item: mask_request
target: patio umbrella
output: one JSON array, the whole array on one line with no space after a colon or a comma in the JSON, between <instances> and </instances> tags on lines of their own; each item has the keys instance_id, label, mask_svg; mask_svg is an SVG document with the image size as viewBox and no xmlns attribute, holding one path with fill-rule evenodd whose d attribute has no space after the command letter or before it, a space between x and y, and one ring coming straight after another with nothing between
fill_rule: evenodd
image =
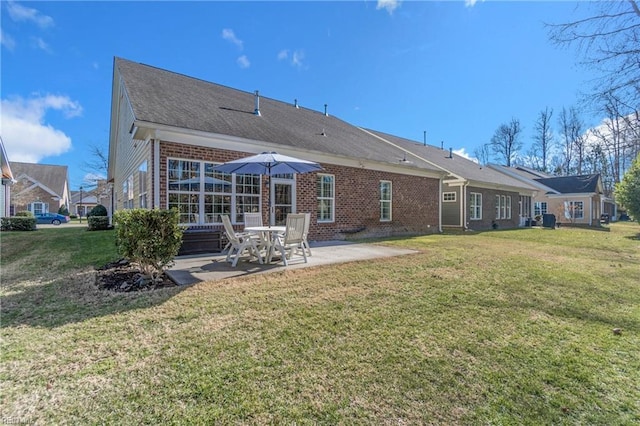
<instances>
[{"instance_id":1,"label":"patio umbrella","mask_svg":"<svg viewBox=\"0 0 640 426\"><path fill-rule=\"evenodd\" d=\"M214 167L216 171L228 173L253 174L265 175L269 177L280 174L306 173L321 170L323 168L317 163L310 161L279 154L275 152L263 152L263 153L224 163ZM269 196L269 216L271 218L271 200Z\"/></svg>"}]
</instances>

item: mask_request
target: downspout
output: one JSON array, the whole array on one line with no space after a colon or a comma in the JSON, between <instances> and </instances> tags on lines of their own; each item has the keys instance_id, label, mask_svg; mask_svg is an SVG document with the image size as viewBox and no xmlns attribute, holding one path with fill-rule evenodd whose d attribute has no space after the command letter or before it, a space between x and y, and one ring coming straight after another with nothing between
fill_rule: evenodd
<instances>
[{"instance_id":1,"label":"downspout","mask_svg":"<svg viewBox=\"0 0 640 426\"><path fill-rule=\"evenodd\" d=\"M467 191L468 181L463 184L461 192L461 204L460 202L461 208L461 218L462 224L461 224L463 229L466 230L468 229L467 224L466 216L468 209L465 208L465 204L467 199L466 194L467 196Z\"/></svg>"},{"instance_id":2,"label":"downspout","mask_svg":"<svg viewBox=\"0 0 640 426\"><path fill-rule=\"evenodd\" d=\"M438 222L438 232L441 233L443 232L442 221L442 216L443 200L442 202L443 196L443 186L444 176L441 176L439 180L439 187L438 208L438 213L439 217Z\"/></svg>"},{"instance_id":3,"label":"downspout","mask_svg":"<svg viewBox=\"0 0 640 426\"><path fill-rule=\"evenodd\" d=\"M153 208L160 208L160 146L160 142L156 139L152 139L153 153Z\"/></svg>"}]
</instances>

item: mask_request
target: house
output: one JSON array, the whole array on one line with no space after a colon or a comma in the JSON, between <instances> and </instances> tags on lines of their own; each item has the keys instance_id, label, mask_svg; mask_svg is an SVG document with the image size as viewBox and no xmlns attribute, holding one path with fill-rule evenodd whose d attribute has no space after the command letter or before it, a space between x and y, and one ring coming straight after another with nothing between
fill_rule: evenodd
<instances>
[{"instance_id":1,"label":"house","mask_svg":"<svg viewBox=\"0 0 640 426\"><path fill-rule=\"evenodd\" d=\"M546 214L553 214L556 218L556 222L590 226L600 226L601 215L608 214L613 218L616 214L614 201L604 196L603 185L599 174L595 174L564 176L554 176L522 166L510 167L491 165L490 167L505 174L535 186L538 190L534 198L534 218Z\"/></svg>"},{"instance_id":2,"label":"house","mask_svg":"<svg viewBox=\"0 0 640 426\"><path fill-rule=\"evenodd\" d=\"M495 219L493 200L500 199L500 222L506 227L518 226L519 220L512 211L521 193L526 196L532 192L526 185L501 176L502 182L484 182L462 178L437 162L446 163L447 158L415 148L415 143L354 126L329 114L327 104L322 111L301 107L296 100L288 103L216 84L120 58L114 58L108 178L113 187L114 210L130 208L176 208L180 213L181 223L190 230L207 229L222 229L220 214L229 214L234 225L242 226L244 212L261 211L265 222L282 223L287 212L313 212L309 239L316 240L344 239L350 236L367 237L431 233L440 231L445 223L465 227L468 218L481 228L489 228ZM266 151L271 151L320 163L324 170L308 174L282 175L268 180L256 175L228 175L214 171L214 165ZM456 206L459 216L451 220L441 209L443 188L457 191ZM474 209L472 218L466 211ZM456 156L455 163L464 162Z\"/></svg>"},{"instance_id":3,"label":"house","mask_svg":"<svg viewBox=\"0 0 640 426\"><path fill-rule=\"evenodd\" d=\"M71 205L70 212L78 216L86 217L91 210L98 205L104 206L109 213L111 207L110 200L111 202L110 190L106 180L100 179L102 180L97 180L95 186L91 186L88 188L81 187L81 189L77 191L71 191Z\"/></svg>"},{"instance_id":4,"label":"house","mask_svg":"<svg viewBox=\"0 0 640 426\"><path fill-rule=\"evenodd\" d=\"M5 149L2 141L0 138L0 165L2 176L1 175L0 204L0 217L8 217L11 215L10 208L10 203L11 187L15 182Z\"/></svg>"},{"instance_id":5,"label":"house","mask_svg":"<svg viewBox=\"0 0 640 426\"><path fill-rule=\"evenodd\" d=\"M11 169L16 180L11 192L10 210L12 215L20 211L30 211L35 214L50 212L57 213L61 206L70 207L70 194L68 180L68 166L14 162L10 162Z\"/></svg>"},{"instance_id":6,"label":"house","mask_svg":"<svg viewBox=\"0 0 640 426\"><path fill-rule=\"evenodd\" d=\"M409 154L407 161L417 158L430 162L447 171L447 176L442 180L441 193L442 226L476 230L513 228L525 226L532 213L532 199L537 189L527 183L498 172L454 153L451 149L447 150L430 145L420 143L380 132L368 130L377 136L406 150Z\"/></svg>"}]
</instances>

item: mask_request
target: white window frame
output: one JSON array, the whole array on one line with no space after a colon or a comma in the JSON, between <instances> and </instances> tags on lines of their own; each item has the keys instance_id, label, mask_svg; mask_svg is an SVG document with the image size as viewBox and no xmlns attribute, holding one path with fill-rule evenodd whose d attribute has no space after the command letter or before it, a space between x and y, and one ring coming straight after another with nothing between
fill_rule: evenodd
<instances>
[{"instance_id":1,"label":"white window frame","mask_svg":"<svg viewBox=\"0 0 640 426\"><path fill-rule=\"evenodd\" d=\"M392 192L393 188L392 185L392 181L384 180L380 180L380 222L388 222L392 221ZM388 186L388 190L384 191L383 187ZM388 194L388 198L383 197L385 193Z\"/></svg>"},{"instance_id":2,"label":"white window frame","mask_svg":"<svg viewBox=\"0 0 640 426\"><path fill-rule=\"evenodd\" d=\"M34 215L41 214L49 213L48 207L49 209L49 207L48 203L46 203L39 201L35 201L28 205L28 210L32 212ZM36 205L40 205L40 212L36 212Z\"/></svg>"},{"instance_id":3,"label":"white window frame","mask_svg":"<svg viewBox=\"0 0 640 426\"><path fill-rule=\"evenodd\" d=\"M542 215L547 214L547 209L548 207L547 202L535 202L534 205L534 216Z\"/></svg>"},{"instance_id":4,"label":"white window frame","mask_svg":"<svg viewBox=\"0 0 640 426\"><path fill-rule=\"evenodd\" d=\"M335 176L331 174L327 174L317 173L317 187L316 191L317 195L317 212L316 214L318 223L331 223L335 221ZM324 191L324 184L326 184L330 182L330 189L331 193L327 195ZM329 180L329 182L324 182L325 178ZM324 206L328 203L328 209Z\"/></svg>"},{"instance_id":5,"label":"white window frame","mask_svg":"<svg viewBox=\"0 0 640 426\"><path fill-rule=\"evenodd\" d=\"M193 198L193 202L182 203L179 199L177 205L188 205L187 212L181 212L181 225L200 225L221 224L220 214L228 214L233 224L241 223L238 218L242 218L245 206L242 201L248 197L255 198L255 203L247 203L246 205L251 207L251 212L262 205L262 179L260 175L242 174L231 174L212 171L212 167L219 163L194 159L167 157L167 208L169 208L171 195L176 195L180 198ZM188 178L198 180L188 184L187 189L170 190L169 188L172 183L169 178L170 164L173 161L189 163L194 171L190 174L198 176ZM227 184L217 183L215 179L228 182L229 190L225 188ZM207 183L206 177L214 178L213 183ZM252 188L258 192L244 192ZM218 212L210 212L210 210L223 210ZM187 222L182 221L186 216ZM216 200L222 201L216 204ZM177 168L180 174L180 167ZM193 167L196 163L198 167ZM253 180L253 184L249 181Z\"/></svg>"},{"instance_id":6,"label":"white window frame","mask_svg":"<svg viewBox=\"0 0 640 426\"><path fill-rule=\"evenodd\" d=\"M470 202L469 200L470 208L470 220L482 220L482 193L470 192Z\"/></svg>"},{"instance_id":7,"label":"white window frame","mask_svg":"<svg viewBox=\"0 0 640 426\"><path fill-rule=\"evenodd\" d=\"M457 193L455 192L443 192L443 202L456 202L457 198Z\"/></svg>"},{"instance_id":8,"label":"white window frame","mask_svg":"<svg viewBox=\"0 0 640 426\"><path fill-rule=\"evenodd\" d=\"M511 196L506 196L506 219L511 219L512 217L511 200L512 200Z\"/></svg>"},{"instance_id":9,"label":"white window frame","mask_svg":"<svg viewBox=\"0 0 640 426\"><path fill-rule=\"evenodd\" d=\"M569 201L569 206L571 215L574 220L579 219L584 219L584 202L582 201ZM578 204L580 205L580 209L579 210L575 209ZM580 212L580 216L576 216L576 211Z\"/></svg>"},{"instance_id":10,"label":"white window frame","mask_svg":"<svg viewBox=\"0 0 640 426\"><path fill-rule=\"evenodd\" d=\"M138 195L139 201L139 208L148 208L147 191L147 162L145 159L140 165L138 169L139 197Z\"/></svg>"},{"instance_id":11,"label":"white window frame","mask_svg":"<svg viewBox=\"0 0 640 426\"><path fill-rule=\"evenodd\" d=\"M501 205L501 197L500 195L496 195L495 202L495 219L498 220L500 219Z\"/></svg>"}]
</instances>

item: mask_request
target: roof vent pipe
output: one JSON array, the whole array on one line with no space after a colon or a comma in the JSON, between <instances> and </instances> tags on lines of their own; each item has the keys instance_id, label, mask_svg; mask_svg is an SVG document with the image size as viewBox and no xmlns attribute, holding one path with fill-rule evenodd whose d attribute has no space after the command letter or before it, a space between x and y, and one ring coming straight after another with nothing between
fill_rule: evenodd
<instances>
[{"instance_id":1,"label":"roof vent pipe","mask_svg":"<svg viewBox=\"0 0 640 426\"><path fill-rule=\"evenodd\" d=\"M296 99L294 99L294 107L297 109L299 109L298 100Z\"/></svg>"},{"instance_id":2,"label":"roof vent pipe","mask_svg":"<svg viewBox=\"0 0 640 426\"><path fill-rule=\"evenodd\" d=\"M447 157L451 159L453 158L452 155L452 149L450 146L449 151L449 157Z\"/></svg>"},{"instance_id":3,"label":"roof vent pipe","mask_svg":"<svg viewBox=\"0 0 640 426\"><path fill-rule=\"evenodd\" d=\"M445 142L441 141L441 149L444 150L444 143Z\"/></svg>"},{"instance_id":4,"label":"roof vent pipe","mask_svg":"<svg viewBox=\"0 0 640 426\"><path fill-rule=\"evenodd\" d=\"M255 92L255 104L254 115L261 116L259 105L259 92L257 89Z\"/></svg>"},{"instance_id":5,"label":"roof vent pipe","mask_svg":"<svg viewBox=\"0 0 640 426\"><path fill-rule=\"evenodd\" d=\"M324 104L324 115L327 116L328 116L328 111L327 109L328 105L326 104Z\"/></svg>"},{"instance_id":6,"label":"roof vent pipe","mask_svg":"<svg viewBox=\"0 0 640 426\"><path fill-rule=\"evenodd\" d=\"M427 133L425 129L423 136L424 136L424 146L428 145L427 144Z\"/></svg>"}]
</instances>

